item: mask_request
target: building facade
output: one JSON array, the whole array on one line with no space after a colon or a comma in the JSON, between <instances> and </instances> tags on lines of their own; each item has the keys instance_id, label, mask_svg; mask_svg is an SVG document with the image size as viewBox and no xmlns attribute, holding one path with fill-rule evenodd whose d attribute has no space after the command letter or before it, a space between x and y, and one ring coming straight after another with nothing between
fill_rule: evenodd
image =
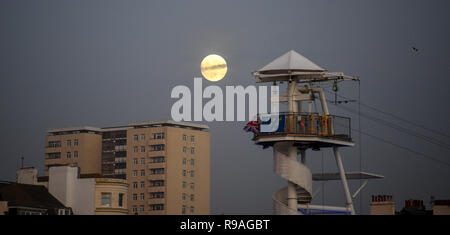
<instances>
[{"instance_id":1,"label":"building facade","mask_svg":"<svg viewBox=\"0 0 450 235\"><path fill-rule=\"evenodd\" d=\"M128 187L127 204L128 214L210 214L210 135L208 126L189 123L166 121L132 123L127 126L102 128L85 127L79 128L67 128L50 130L46 140L46 173L48 177L49 168L62 165L80 167L80 174L101 174L102 178L117 179L127 179Z\"/></svg>"},{"instance_id":2,"label":"building facade","mask_svg":"<svg viewBox=\"0 0 450 235\"><path fill-rule=\"evenodd\" d=\"M209 214L210 210L210 136L207 126L185 123L177 123L169 122L147 122L131 124L132 128L127 131L128 140L127 145L127 178L130 185L128 198L130 214Z\"/></svg>"},{"instance_id":3,"label":"building facade","mask_svg":"<svg viewBox=\"0 0 450 235\"><path fill-rule=\"evenodd\" d=\"M48 176L48 169L53 166L68 165L78 167L81 169L81 174L101 174L102 172L101 164L102 144L102 134L101 129L92 127L78 127L76 128L66 128L49 130L45 139L46 143L45 152L45 175Z\"/></svg>"}]
</instances>

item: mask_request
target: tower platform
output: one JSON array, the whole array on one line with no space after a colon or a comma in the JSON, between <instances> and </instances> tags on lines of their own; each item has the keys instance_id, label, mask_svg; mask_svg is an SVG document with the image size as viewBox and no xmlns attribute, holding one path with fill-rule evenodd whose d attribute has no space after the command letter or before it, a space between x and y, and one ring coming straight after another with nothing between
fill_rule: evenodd
<instances>
[{"instance_id":1,"label":"tower platform","mask_svg":"<svg viewBox=\"0 0 450 235\"><path fill-rule=\"evenodd\" d=\"M253 140L257 144L261 145L266 148L266 147L273 146L273 143L287 141L292 142L296 145L306 149L311 148L314 150L318 150L325 147L351 147L355 145L351 137L350 118L333 115L323 115L307 113L281 113L276 115L262 114L257 117L261 126L261 130L258 134L254 134Z\"/></svg>"}]
</instances>

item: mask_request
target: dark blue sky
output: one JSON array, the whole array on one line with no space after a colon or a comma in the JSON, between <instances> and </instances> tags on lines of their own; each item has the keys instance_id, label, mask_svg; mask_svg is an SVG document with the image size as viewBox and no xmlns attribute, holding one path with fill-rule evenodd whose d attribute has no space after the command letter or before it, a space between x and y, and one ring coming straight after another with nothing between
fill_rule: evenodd
<instances>
[{"instance_id":1,"label":"dark blue sky","mask_svg":"<svg viewBox=\"0 0 450 235\"><path fill-rule=\"evenodd\" d=\"M43 171L45 130L52 128L87 125L100 127L126 124L135 121L170 119L170 90L177 85L193 86L193 76L200 76L200 63L204 56L214 53L222 55L229 64L227 77L219 82L219 86L256 84L250 74L291 49L295 50L322 67L332 71L341 71L361 78L361 98L362 102L441 132L450 133L449 116L450 30L450 1L185 1L35 1L5 0L0 2L0 148L0 180L15 180L15 171L20 165L19 155L24 154L26 166L35 166ZM252 143L249 134L242 131L243 123L226 122L222 123L207 123L211 128L211 213L272 213L271 194L285 185L284 181L272 172L272 150L263 150ZM450 167L363 135L363 170L385 175L386 179L370 182L363 192L363 212L368 213L369 196L373 194L393 194L399 210L405 199L413 198L428 201L431 195L441 198L450 198ZM362 118L363 131L450 163L449 150ZM325 203L341 205L345 202L340 183L329 182L325 186ZM344 164L347 170L358 170L358 149L343 150ZM314 172L321 171L322 153L309 151L308 165ZM340 94L352 98L357 98L357 84L349 83L341 87ZM324 152L325 171L334 172L336 168L331 151ZM333 113L352 117L354 127L358 127L358 116L330 107ZM391 118L363 108L369 115L395 121ZM449 144L450 139L422 131L426 134ZM322 203L321 192L313 202ZM356 190L359 182L350 184L352 191ZM408 124L407 129L421 130ZM357 104L347 104L351 108L357 108ZM412 46L420 50L414 53Z\"/></svg>"}]
</instances>

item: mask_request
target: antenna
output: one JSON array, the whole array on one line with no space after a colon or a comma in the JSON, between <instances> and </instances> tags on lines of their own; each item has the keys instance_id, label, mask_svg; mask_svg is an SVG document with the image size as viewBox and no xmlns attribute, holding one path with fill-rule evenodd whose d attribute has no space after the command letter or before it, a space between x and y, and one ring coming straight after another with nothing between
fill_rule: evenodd
<instances>
[{"instance_id":1,"label":"antenna","mask_svg":"<svg viewBox=\"0 0 450 235\"><path fill-rule=\"evenodd\" d=\"M21 169L25 168L24 167L24 158L22 154L21 155Z\"/></svg>"}]
</instances>

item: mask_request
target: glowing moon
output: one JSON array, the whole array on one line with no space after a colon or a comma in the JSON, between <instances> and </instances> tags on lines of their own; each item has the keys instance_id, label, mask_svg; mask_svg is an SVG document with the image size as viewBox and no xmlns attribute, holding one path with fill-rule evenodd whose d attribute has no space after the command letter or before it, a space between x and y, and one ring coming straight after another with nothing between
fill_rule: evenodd
<instances>
[{"instance_id":1,"label":"glowing moon","mask_svg":"<svg viewBox=\"0 0 450 235\"><path fill-rule=\"evenodd\" d=\"M214 54L212 54L207 56L202 60L201 65L201 72L204 77L208 80L211 81L218 81L220 80L226 75L227 71L227 65L225 60L221 56Z\"/></svg>"}]
</instances>

